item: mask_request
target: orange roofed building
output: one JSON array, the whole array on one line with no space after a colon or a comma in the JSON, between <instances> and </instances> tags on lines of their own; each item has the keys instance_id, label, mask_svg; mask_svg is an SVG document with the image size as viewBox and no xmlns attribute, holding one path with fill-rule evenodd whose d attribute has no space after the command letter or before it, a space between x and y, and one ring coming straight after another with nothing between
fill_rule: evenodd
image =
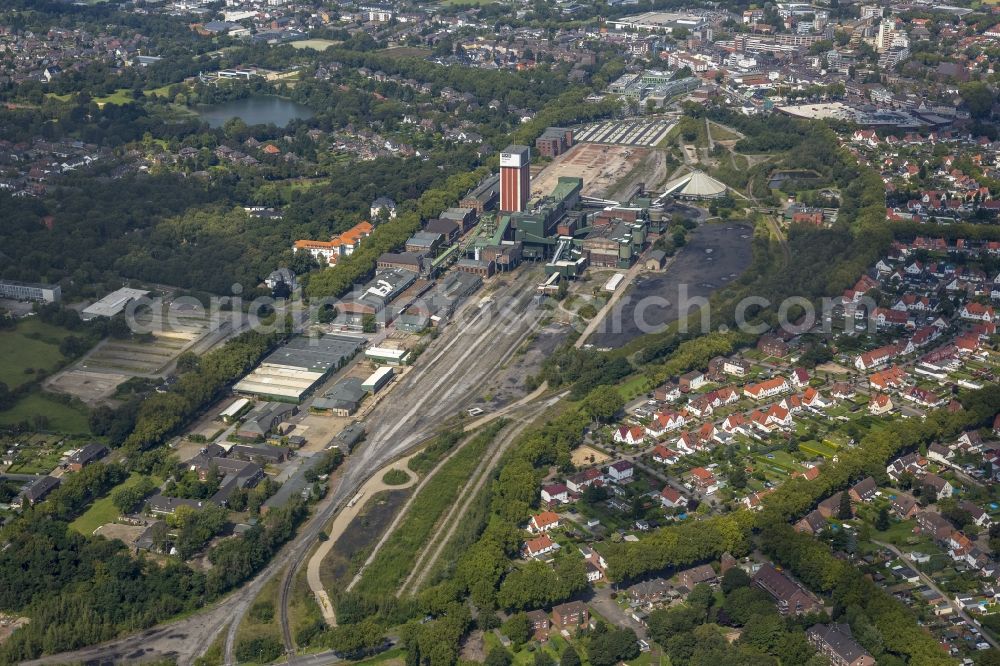
<instances>
[{"instance_id":1,"label":"orange roofed building","mask_svg":"<svg viewBox=\"0 0 1000 666\"><path fill-rule=\"evenodd\" d=\"M341 256L347 256L353 253L360 245L363 239L371 235L374 228L370 222L362 221L343 233L333 236L329 241L309 240L305 239L294 241L293 252L306 251L318 259L322 257L328 264L335 264Z\"/></svg>"}]
</instances>

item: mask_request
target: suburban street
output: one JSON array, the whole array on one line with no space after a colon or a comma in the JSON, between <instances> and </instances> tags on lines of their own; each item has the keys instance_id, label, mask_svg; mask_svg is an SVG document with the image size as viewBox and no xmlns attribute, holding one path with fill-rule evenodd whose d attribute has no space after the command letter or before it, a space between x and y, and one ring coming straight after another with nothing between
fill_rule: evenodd
<instances>
[{"instance_id":1,"label":"suburban street","mask_svg":"<svg viewBox=\"0 0 1000 666\"><path fill-rule=\"evenodd\" d=\"M946 600L959 616L972 626L979 626L978 621L973 620L971 616L947 593L940 589L931 577L921 571L895 546L889 543L873 540L874 543L891 551L898 557L904 561L912 565L913 570L917 573L923 583ZM995 648L1000 648L1000 644L991 636L987 632L983 631L981 635L989 644Z\"/></svg>"}]
</instances>

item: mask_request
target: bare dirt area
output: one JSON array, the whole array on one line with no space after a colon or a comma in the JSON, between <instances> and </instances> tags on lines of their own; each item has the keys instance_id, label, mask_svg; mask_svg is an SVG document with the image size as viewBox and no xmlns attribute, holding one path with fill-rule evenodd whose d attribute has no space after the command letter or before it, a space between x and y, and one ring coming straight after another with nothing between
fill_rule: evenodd
<instances>
[{"instance_id":1,"label":"bare dirt area","mask_svg":"<svg viewBox=\"0 0 1000 666\"><path fill-rule=\"evenodd\" d=\"M140 537L148 527L141 525L137 526L113 523L107 523L97 528L93 534L103 536L111 540L120 540L132 549Z\"/></svg>"},{"instance_id":2,"label":"bare dirt area","mask_svg":"<svg viewBox=\"0 0 1000 666\"><path fill-rule=\"evenodd\" d=\"M652 150L629 172L623 176L619 182L607 189L607 198L616 199L623 197L636 185L641 183L646 191L655 191L660 185L666 181L668 174L665 153L661 151Z\"/></svg>"},{"instance_id":3,"label":"bare dirt area","mask_svg":"<svg viewBox=\"0 0 1000 666\"><path fill-rule=\"evenodd\" d=\"M545 359L549 356L563 343L570 331L569 325L561 322L554 322L538 330L534 336L525 341L509 360L502 370L485 382L477 406L485 407L489 410L494 410L523 398L528 392L525 387L526 378L537 373Z\"/></svg>"},{"instance_id":4,"label":"bare dirt area","mask_svg":"<svg viewBox=\"0 0 1000 666\"><path fill-rule=\"evenodd\" d=\"M4 643L13 633L17 629L29 622L29 618L25 617L20 617L12 615L0 614L0 644Z\"/></svg>"},{"instance_id":5,"label":"bare dirt area","mask_svg":"<svg viewBox=\"0 0 1000 666\"><path fill-rule=\"evenodd\" d=\"M486 657L484 634L482 630L477 629L471 632L462 644L460 655L460 660L464 662L473 662L482 663Z\"/></svg>"},{"instance_id":6,"label":"bare dirt area","mask_svg":"<svg viewBox=\"0 0 1000 666\"><path fill-rule=\"evenodd\" d=\"M738 277L750 264L752 257L751 247L752 229L746 223L733 222L722 224L703 224L693 231L688 242L676 256L667 271L640 275L586 341L600 348L617 348L646 333L658 332L682 315L686 316L698 310L712 293Z\"/></svg>"},{"instance_id":7,"label":"bare dirt area","mask_svg":"<svg viewBox=\"0 0 1000 666\"><path fill-rule=\"evenodd\" d=\"M94 406L107 403L119 384L129 379L129 375L110 372L92 372L75 367L56 375L46 381L45 388L50 391L75 396L89 406Z\"/></svg>"},{"instance_id":8,"label":"bare dirt area","mask_svg":"<svg viewBox=\"0 0 1000 666\"><path fill-rule=\"evenodd\" d=\"M44 384L47 390L77 397L87 405L115 404L110 398L119 384L132 377L158 378L167 374L178 356L184 351L190 349L211 332L210 322L206 312L183 303L169 302L155 315L147 310L134 313L135 323L144 330L153 331L151 337L138 337L126 340L108 339L102 341L80 360L65 370L52 376Z\"/></svg>"},{"instance_id":9,"label":"bare dirt area","mask_svg":"<svg viewBox=\"0 0 1000 666\"><path fill-rule=\"evenodd\" d=\"M851 370L839 364L831 362L827 362L820 365L816 366L816 372L843 375L850 374Z\"/></svg>"},{"instance_id":10,"label":"bare dirt area","mask_svg":"<svg viewBox=\"0 0 1000 666\"><path fill-rule=\"evenodd\" d=\"M584 181L582 195L603 198L624 177L649 158L653 151L647 148L632 146L609 145L582 143L574 146L567 152L556 158L533 179L532 191L536 193L548 193L555 187L559 177L566 176L582 177Z\"/></svg>"},{"instance_id":11,"label":"bare dirt area","mask_svg":"<svg viewBox=\"0 0 1000 666\"><path fill-rule=\"evenodd\" d=\"M328 589L339 589L343 586L335 583L345 581L350 575L352 562L359 554L369 550L392 521L409 494L409 490L379 492L367 502L362 511L350 524L323 560L320 568L320 572L324 587Z\"/></svg>"},{"instance_id":12,"label":"bare dirt area","mask_svg":"<svg viewBox=\"0 0 1000 666\"><path fill-rule=\"evenodd\" d=\"M584 467L594 465L600 465L609 460L610 456L592 447L586 445L582 445L571 452L571 460L574 466L579 467Z\"/></svg>"}]
</instances>

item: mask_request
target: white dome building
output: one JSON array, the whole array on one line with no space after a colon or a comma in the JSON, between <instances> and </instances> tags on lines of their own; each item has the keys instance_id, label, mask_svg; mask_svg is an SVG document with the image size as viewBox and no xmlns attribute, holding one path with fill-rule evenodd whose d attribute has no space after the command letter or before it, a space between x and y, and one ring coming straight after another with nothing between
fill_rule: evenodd
<instances>
[{"instance_id":1,"label":"white dome building","mask_svg":"<svg viewBox=\"0 0 1000 666\"><path fill-rule=\"evenodd\" d=\"M664 194L683 199L716 199L725 195L727 188L725 184L699 170L695 170L667 183Z\"/></svg>"}]
</instances>

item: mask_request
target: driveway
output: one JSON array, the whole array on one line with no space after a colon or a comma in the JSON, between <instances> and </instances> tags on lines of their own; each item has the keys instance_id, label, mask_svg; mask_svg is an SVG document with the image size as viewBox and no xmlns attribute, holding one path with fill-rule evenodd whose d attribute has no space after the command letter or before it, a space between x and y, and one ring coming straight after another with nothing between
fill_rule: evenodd
<instances>
[{"instance_id":1,"label":"driveway","mask_svg":"<svg viewBox=\"0 0 1000 666\"><path fill-rule=\"evenodd\" d=\"M628 613L621 608L611 596L614 591L609 585L595 590L593 597L589 600L589 604L595 611L609 622L617 626L634 629L639 639L648 639L646 627L636 620Z\"/></svg>"}]
</instances>

